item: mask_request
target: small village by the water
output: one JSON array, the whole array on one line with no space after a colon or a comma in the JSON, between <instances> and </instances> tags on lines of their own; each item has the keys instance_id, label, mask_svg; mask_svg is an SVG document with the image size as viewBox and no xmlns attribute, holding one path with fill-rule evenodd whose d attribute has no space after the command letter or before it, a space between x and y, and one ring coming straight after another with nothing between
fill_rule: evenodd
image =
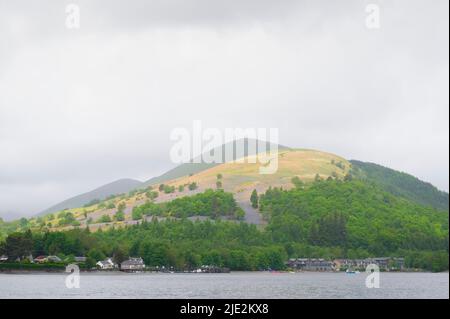
<instances>
[{"instance_id":1,"label":"small village by the water","mask_svg":"<svg viewBox=\"0 0 450 319\"><path fill-rule=\"evenodd\" d=\"M82 271L102 271L143 272L188 273L230 273L229 268L212 265L205 265L182 269L177 269L173 267L157 266L147 266L142 257L131 257L121 261L117 261L112 257L97 261L94 267L87 267L87 257L83 256L70 257L63 259L55 255L47 256L38 256L34 258L30 256L17 260L10 260L5 254L0 257L0 272L9 272L30 270L51 271L64 271L65 267L70 264L77 264ZM281 270L267 269L259 269L259 271L320 272L345 272L350 273L364 271L370 267L376 266L380 271L416 271L419 269L406 269L404 265L404 258L390 257L374 257L376 258L354 259L338 259L330 260L322 258L292 258L285 262L285 268Z\"/></svg>"}]
</instances>

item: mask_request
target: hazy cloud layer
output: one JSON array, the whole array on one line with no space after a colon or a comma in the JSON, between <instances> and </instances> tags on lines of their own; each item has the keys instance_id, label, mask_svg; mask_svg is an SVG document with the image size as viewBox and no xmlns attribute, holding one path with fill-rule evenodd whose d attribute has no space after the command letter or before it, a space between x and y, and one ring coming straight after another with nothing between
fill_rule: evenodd
<instances>
[{"instance_id":1,"label":"hazy cloud layer","mask_svg":"<svg viewBox=\"0 0 450 319\"><path fill-rule=\"evenodd\" d=\"M170 131L175 127L191 127L193 120L201 120L207 127L279 127L281 144L330 151L345 157L375 162L413 174L448 191L449 162L448 37L448 1L369 1L381 7L381 29L371 31L365 27L365 1L216 1L198 0L118 1L71 1L81 7L81 29L72 31L65 27L65 3L58 1L0 1L0 200L0 214L30 215L68 197L123 177L146 179L163 172L174 164L169 163Z\"/></svg>"}]
</instances>

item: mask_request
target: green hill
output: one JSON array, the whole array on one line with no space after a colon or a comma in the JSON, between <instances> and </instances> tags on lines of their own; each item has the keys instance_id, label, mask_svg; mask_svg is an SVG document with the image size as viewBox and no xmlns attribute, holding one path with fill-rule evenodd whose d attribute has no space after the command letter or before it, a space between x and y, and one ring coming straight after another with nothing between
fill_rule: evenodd
<instances>
[{"instance_id":1,"label":"green hill","mask_svg":"<svg viewBox=\"0 0 450 319\"><path fill-rule=\"evenodd\" d=\"M295 257L328 258L404 257L406 267L439 271L448 270L448 212L416 204L411 201L388 193L372 182L354 179L350 180L319 179L312 183L300 184L290 190L271 188L261 196L259 201L260 209L268 222L267 228L258 228L254 225L233 221L219 220L192 221L186 218L188 214L227 216L238 212L231 193L221 191L209 191L160 204L152 203L143 204L141 212L151 218L136 225L91 232L80 229L46 232L35 230L31 233L11 234L5 242L0 244L0 253L5 252L12 257L30 254L34 255L87 256L89 265L94 265L97 260L110 256L141 256L147 265L180 269L193 269L202 265L215 265L236 270L283 269L286 259ZM17 248L16 242L24 242L29 244ZM157 219L162 214L167 218Z\"/></svg>"},{"instance_id":2,"label":"green hill","mask_svg":"<svg viewBox=\"0 0 450 319\"><path fill-rule=\"evenodd\" d=\"M421 181L413 176L374 164L357 161L348 161L336 155L315 150L293 149L279 146L278 171L274 174L259 174L259 164L248 161L241 163L208 164L203 162L182 164L160 176L139 184L136 189L120 196L109 197L105 200L88 205L83 206L87 199L77 207L70 205L66 202L58 206L60 210L70 207L70 212L74 218L71 223L64 219L63 213L39 220L35 219L31 220L28 226L34 228L43 225L54 230L61 230L73 227L84 227L89 225L90 229L94 231L101 227L129 225L135 223L132 213L134 208L143 204L151 197L155 203L171 202L175 199L203 192L208 189L216 189L220 175L220 188L227 192L232 193L241 208L245 210L246 218L259 225L266 224L255 211L248 207L250 195L254 189L260 194L264 193L269 187L281 187L286 190L294 187L293 181L294 177L306 184L313 182L316 178L345 180L348 176L375 184L384 191L401 198L407 199L413 203L448 211L448 194L440 191L430 184ZM124 217L119 220L115 220L115 214L122 205ZM186 186L195 183L197 187L192 191ZM161 183L169 190L160 189ZM150 186L155 195L149 194ZM221 147L230 147L230 143ZM102 198L97 195L92 198Z\"/></svg>"},{"instance_id":3,"label":"green hill","mask_svg":"<svg viewBox=\"0 0 450 319\"><path fill-rule=\"evenodd\" d=\"M431 184L420 180L414 176L372 163L363 162L355 160L351 160L353 168L353 172L355 176L375 182L386 191L394 195L406 198L416 203L432 207L443 210L449 211L449 194L439 190Z\"/></svg>"},{"instance_id":4,"label":"green hill","mask_svg":"<svg viewBox=\"0 0 450 319\"><path fill-rule=\"evenodd\" d=\"M404 198L392 195L373 183L355 179L351 181L338 181L334 180L320 181L307 186L290 190L270 189L260 198L260 209L269 223L267 229L271 236L273 242L283 244L297 255L314 257L321 256L344 256L352 258L362 258L370 256L407 256L409 266L437 270L448 269L449 217L448 212L420 205Z\"/></svg>"}]
</instances>

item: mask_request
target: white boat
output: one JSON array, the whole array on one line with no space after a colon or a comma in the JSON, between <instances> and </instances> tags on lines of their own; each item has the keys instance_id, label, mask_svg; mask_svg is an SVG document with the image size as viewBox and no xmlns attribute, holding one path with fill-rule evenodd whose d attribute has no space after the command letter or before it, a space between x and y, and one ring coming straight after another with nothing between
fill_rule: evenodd
<instances>
[{"instance_id":1,"label":"white boat","mask_svg":"<svg viewBox=\"0 0 450 319\"><path fill-rule=\"evenodd\" d=\"M350 269L347 269L346 272L346 274L359 274L360 272L359 271L355 271Z\"/></svg>"}]
</instances>

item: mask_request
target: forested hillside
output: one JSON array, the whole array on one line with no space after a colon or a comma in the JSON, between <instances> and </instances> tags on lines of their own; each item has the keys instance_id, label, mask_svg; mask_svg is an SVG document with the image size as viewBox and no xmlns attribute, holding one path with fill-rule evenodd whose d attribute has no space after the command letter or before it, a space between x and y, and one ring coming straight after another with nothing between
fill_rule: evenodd
<instances>
[{"instance_id":1,"label":"forested hillside","mask_svg":"<svg viewBox=\"0 0 450 319\"><path fill-rule=\"evenodd\" d=\"M336 255L355 257L402 255L410 256L419 254L446 257L448 262L448 212L419 205L405 199L391 195L372 183L356 180L350 181L324 180L288 191L277 189L270 189L260 198L260 206L263 213L269 221L268 229L274 242L283 243L295 250L312 251L310 246L320 247Z\"/></svg>"},{"instance_id":2,"label":"forested hillside","mask_svg":"<svg viewBox=\"0 0 450 319\"><path fill-rule=\"evenodd\" d=\"M381 186L384 190L392 194L406 198L419 204L429 206L448 211L449 209L449 194L439 190L430 183L424 182L413 176L408 174L390 169L377 164L361 162L362 161L351 160L354 175L374 182Z\"/></svg>"},{"instance_id":3,"label":"forested hillside","mask_svg":"<svg viewBox=\"0 0 450 319\"><path fill-rule=\"evenodd\" d=\"M210 214L215 211L217 216L234 216L237 210L232 195L222 191L210 191L170 202L162 206L145 205L140 208L142 215L155 216L151 221L142 220L138 225L91 232L87 229L78 229L62 232L30 231L10 234L0 246L0 254L5 253L11 256L56 254L63 257L87 255L89 265L109 255L119 259L129 256L142 256L147 265L181 268L190 268L206 264L227 267L234 270L282 269L288 257L357 258L380 256L405 257L406 266L436 271L448 270L448 212L422 206L386 192L375 184L358 180L319 180L310 184L298 183L296 188L289 190L274 188L259 197L258 204L269 225L264 229L238 221L223 221L219 219L193 222L187 219L192 214ZM174 217L161 221L157 221L157 216ZM155 206L162 210L155 212Z\"/></svg>"}]
</instances>

